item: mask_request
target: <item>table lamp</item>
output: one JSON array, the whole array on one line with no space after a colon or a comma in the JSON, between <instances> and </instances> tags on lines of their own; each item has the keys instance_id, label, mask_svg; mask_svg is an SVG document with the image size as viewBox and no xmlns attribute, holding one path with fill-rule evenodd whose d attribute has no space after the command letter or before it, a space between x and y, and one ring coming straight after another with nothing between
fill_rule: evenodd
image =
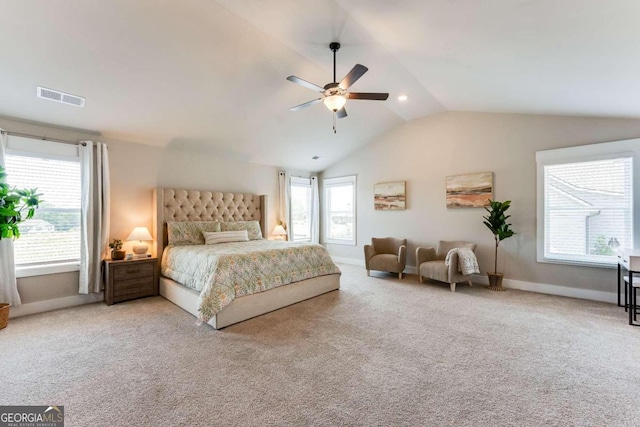
<instances>
[{"instance_id":1,"label":"table lamp","mask_svg":"<svg viewBox=\"0 0 640 427\"><path fill-rule=\"evenodd\" d=\"M272 233L273 236L275 236L275 240L285 240L285 236L288 234L282 225L278 224L279 225L276 225Z\"/></svg>"},{"instance_id":2,"label":"table lamp","mask_svg":"<svg viewBox=\"0 0 640 427\"><path fill-rule=\"evenodd\" d=\"M139 242L133 246L133 252L138 255L142 255L146 254L148 250L148 246L142 241L152 241L153 239L149 231L146 227L135 227L126 240L136 240Z\"/></svg>"}]
</instances>

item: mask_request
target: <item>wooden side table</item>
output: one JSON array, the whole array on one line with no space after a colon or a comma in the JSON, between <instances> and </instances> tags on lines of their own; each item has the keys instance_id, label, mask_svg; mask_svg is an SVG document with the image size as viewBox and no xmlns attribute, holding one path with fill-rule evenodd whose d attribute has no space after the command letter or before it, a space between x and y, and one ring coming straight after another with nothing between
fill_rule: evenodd
<instances>
[{"instance_id":1,"label":"wooden side table","mask_svg":"<svg viewBox=\"0 0 640 427\"><path fill-rule=\"evenodd\" d=\"M105 283L104 300L107 305L111 305L115 303L140 298L159 295L159 284L158 277L157 258L142 258L144 259L122 260L105 260Z\"/></svg>"}]
</instances>

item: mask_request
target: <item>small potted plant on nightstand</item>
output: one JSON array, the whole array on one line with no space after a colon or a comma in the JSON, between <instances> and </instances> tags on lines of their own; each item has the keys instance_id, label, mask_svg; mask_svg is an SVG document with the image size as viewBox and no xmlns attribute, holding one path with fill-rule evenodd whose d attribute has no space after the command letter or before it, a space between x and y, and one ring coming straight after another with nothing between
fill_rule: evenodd
<instances>
[{"instance_id":1,"label":"small potted plant on nightstand","mask_svg":"<svg viewBox=\"0 0 640 427\"><path fill-rule=\"evenodd\" d=\"M118 239L114 239L108 246L112 249L111 254L111 259L114 260L121 260L125 259L126 253L123 249L122 251L123 244L122 240Z\"/></svg>"}]
</instances>

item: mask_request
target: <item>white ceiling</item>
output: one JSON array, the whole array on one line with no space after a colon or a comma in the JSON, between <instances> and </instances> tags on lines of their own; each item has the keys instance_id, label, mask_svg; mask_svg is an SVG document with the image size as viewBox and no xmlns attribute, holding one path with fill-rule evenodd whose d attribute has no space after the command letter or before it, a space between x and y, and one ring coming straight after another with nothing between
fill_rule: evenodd
<instances>
[{"instance_id":1,"label":"white ceiling","mask_svg":"<svg viewBox=\"0 0 640 427\"><path fill-rule=\"evenodd\" d=\"M640 54L640 0L394 0L192 0L179 2L167 0L41 0L19 1L0 0L0 115L98 131L109 138L216 153L238 159L300 170L319 171L402 122L447 110L508 112L640 118ZM332 114L321 104L293 113L287 108L318 97L314 92L284 80L292 74L322 86L332 80L332 55L327 44L339 40L338 81L358 62L370 69L352 88L355 92L391 92L387 102L351 100L347 104L348 117L338 121L338 134L332 134ZM37 84L87 98L84 109L35 98ZM405 92L410 99L402 104L396 97Z\"/></svg>"}]
</instances>

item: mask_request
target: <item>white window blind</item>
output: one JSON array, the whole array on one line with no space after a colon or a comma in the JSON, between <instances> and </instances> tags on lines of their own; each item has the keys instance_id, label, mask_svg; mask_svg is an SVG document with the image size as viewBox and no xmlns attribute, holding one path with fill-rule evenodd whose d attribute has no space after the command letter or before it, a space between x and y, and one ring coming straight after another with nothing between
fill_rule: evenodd
<instances>
[{"instance_id":1,"label":"white window blind","mask_svg":"<svg viewBox=\"0 0 640 427\"><path fill-rule=\"evenodd\" d=\"M550 259L569 260L578 262L607 263L614 264L617 260L615 251L617 247L632 247L632 187L631 183L632 167L632 157L544 166L545 192L545 257Z\"/></svg>"},{"instance_id":2,"label":"white window blind","mask_svg":"<svg viewBox=\"0 0 640 427\"><path fill-rule=\"evenodd\" d=\"M594 266L609 266L617 264L617 248L634 248L634 163L635 151L640 147L636 139L538 152L538 261Z\"/></svg>"},{"instance_id":3,"label":"white window blind","mask_svg":"<svg viewBox=\"0 0 640 427\"><path fill-rule=\"evenodd\" d=\"M312 195L311 178L291 177L290 183L291 207L291 229L293 241L311 241L311 219Z\"/></svg>"},{"instance_id":4,"label":"white window blind","mask_svg":"<svg viewBox=\"0 0 640 427\"><path fill-rule=\"evenodd\" d=\"M80 167L78 159L41 153L42 157L32 152L13 154L8 150L6 161L7 180L10 185L20 188L37 188L41 201L40 206L32 220L26 221L20 225L21 237L15 241L15 254L16 266L31 266L74 261L78 261L80 257Z\"/></svg>"},{"instance_id":5,"label":"white window blind","mask_svg":"<svg viewBox=\"0 0 640 427\"><path fill-rule=\"evenodd\" d=\"M324 241L328 243L332 243L356 245L356 176L348 176L344 177L327 179L323 180L325 208L324 215Z\"/></svg>"}]
</instances>

